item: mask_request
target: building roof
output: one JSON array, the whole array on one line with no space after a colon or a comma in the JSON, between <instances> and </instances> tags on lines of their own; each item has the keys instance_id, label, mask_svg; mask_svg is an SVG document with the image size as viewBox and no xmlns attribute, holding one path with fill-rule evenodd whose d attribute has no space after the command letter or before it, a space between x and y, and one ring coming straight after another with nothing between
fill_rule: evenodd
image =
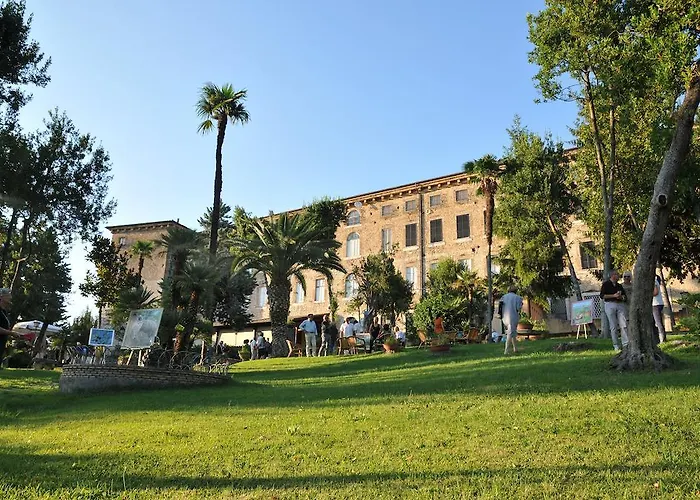
<instances>
[{"instance_id":1,"label":"building roof","mask_svg":"<svg viewBox=\"0 0 700 500\"><path fill-rule=\"evenodd\" d=\"M173 226L187 229L187 227L179 223L179 221L169 220L159 221L131 224L108 226L105 228L112 233L119 232L123 232L143 230L166 228L173 227Z\"/></svg>"}]
</instances>

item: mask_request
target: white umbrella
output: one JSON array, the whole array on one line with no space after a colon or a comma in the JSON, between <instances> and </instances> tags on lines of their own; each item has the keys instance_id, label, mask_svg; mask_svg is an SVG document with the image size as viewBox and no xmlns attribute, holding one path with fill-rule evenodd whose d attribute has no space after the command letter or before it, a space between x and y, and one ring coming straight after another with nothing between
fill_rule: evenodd
<instances>
[{"instance_id":1,"label":"white umbrella","mask_svg":"<svg viewBox=\"0 0 700 500\"><path fill-rule=\"evenodd\" d=\"M37 320L32 320L18 323L14 325L13 330L14 332L22 334L38 334L41 330L44 322ZM46 331L46 335L49 336L60 332L61 328L55 325L49 324Z\"/></svg>"}]
</instances>

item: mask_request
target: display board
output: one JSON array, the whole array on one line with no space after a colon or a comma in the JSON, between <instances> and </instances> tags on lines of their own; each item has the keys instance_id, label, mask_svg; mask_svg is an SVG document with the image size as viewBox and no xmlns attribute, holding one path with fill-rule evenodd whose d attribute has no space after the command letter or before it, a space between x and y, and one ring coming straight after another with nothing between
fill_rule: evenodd
<instances>
[{"instance_id":1,"label":"display board","mask_svg":"<svg viewBox=\"0 0 700 500\"><path fill-rule=\"evenodd\" d=\"M92 346L113 346L114 342L114 337L115 331L110 329L91 328L89 337L88 344Z\"/></svg>"},{"instance_id":2,"label":"display board","mask_svg":"<svg viewBox=\"0 0 700 500\"><path fill-rule=\"evenodd\" d=\"M162 316L163 309L145 309L141 310L133 310L130 314L121 348L134 349L142 349L150 347L156 338Z\"/></svg>"},{"instance_id":3,"label":"display board","mask_svg":"<svg viewBox=\"0 0 700 500\"><path fill-rule=\"evenodd\" d=\"M593 322L593 299L588 299L586 300L578 301L572 303L572 325L584 325L589 324Z\"/></svg>"}]
</instances>

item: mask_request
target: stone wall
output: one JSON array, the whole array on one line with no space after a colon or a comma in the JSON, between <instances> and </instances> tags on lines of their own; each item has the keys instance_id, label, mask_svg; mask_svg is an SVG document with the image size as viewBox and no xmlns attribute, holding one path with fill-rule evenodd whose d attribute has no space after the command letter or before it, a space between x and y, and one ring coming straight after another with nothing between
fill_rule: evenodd
<instances>
[{"instance_id":1,"label":"stone wall","mask_svg":"<svg viewBox=\"0 0 700 500\"><path fill-rule=\"evenodd\" d=\"M96 392L105 390L186 387L208 385L220 385L230 381L230 377L222 375L190 371L149 368L130 366L98 365L64 365L59 382L60 391L64 393L85 392Z\"/></svg>"}]
</instances>

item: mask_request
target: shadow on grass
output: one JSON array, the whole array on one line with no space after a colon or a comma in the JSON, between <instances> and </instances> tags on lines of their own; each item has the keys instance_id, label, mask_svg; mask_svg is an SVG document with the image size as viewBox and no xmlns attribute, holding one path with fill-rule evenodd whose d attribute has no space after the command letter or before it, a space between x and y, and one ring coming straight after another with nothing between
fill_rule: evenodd
<instances>
[{"instance_id":1,"label":"shadow on grass","mask_svg":"<svg viewBox=\"0 0 700 500\"><path fill-rule=\"evenodd\" d=\"M360 487L384 489L387 484L400 488L418 488L427 486L440 489L449 488L449 481L458 481L460 486L483 487L496 481L503 487L517 489L530 485L538 487L546 484L557 487L557 493L576 487L574 483L597 484L596 493L607 487L617 494L634 485L650 488L653 481L663 479L681 489L693 493L693 480L682 482L683 476L693 477L677 470L678 464L663 462L642 465L622 464L591 466L584 465L522 466L495 468L479 468L457 467L451 470L433 471L418 470L409 472L397 471L370 471L362 473L310 474L302 470L289 469L289 476L258 477L255 470L249 470L250 475L230 473L226 464L221 464L221 475L185 475L171 469L155 469L153 475L135 474L128 472L143 465L144 456L118 454L36 454L29 448L14 446L0 450L0 482L6 490L31 488L51 492L62 488L69 489L78 487L83 491L91 489L107 493L136 492L143 490L180 489L202 491L209 489L229 489L242 492L263 489L286 490L324 488Z\"/></svg>"},{"instance_id":2,"label":"shadow on grass","mask_svg":"<svg viewBox=\"0 0 700 500\"><path fill-rule=\"evenodd\" d=\"M28 399L27 394L6 395L0 403L0 426L17 425L35 425L63 418L88 418L106 413L169 410L187 413L232 406L240 410L310 406L323 407L348 406L349 400L356 404L381 404L386 397L449 394L486 396L511 396L515 394L559 394L588 391L618 391L643 390L658 387L696 387L700 382L700 371L695 363L685 363L682 373L678 370L661 373L617 373L607 369L611 353L604 342L597 343L594 350L575 353L558 354L551 352L552 340L526 344L526 352L515 356L503 356L500 345L459 346L447 355L437 356L426 350L415 349L396 355L373 355L317 360L264 360L235 368L233 384L222 387L133 392L127 397L120 393L93 395L62 395L55 392L39 393ZM21 372L11 372L10 378L18 378Z\"/></svg>"}]
</instances>

